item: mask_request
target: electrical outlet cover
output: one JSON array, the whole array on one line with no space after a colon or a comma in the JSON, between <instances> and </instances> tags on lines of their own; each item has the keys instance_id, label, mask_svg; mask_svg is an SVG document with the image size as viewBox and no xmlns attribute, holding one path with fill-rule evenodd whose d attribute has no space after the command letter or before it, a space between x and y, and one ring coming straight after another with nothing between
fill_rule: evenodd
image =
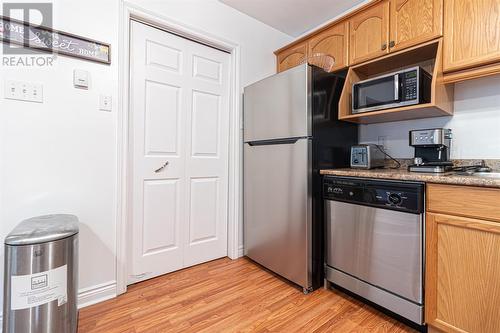
<instances>
[{"instance_id":1,"label":"electrical outlet cover","mask_svg":"<svg viewBox=\"0 0 500 333\"><path fill-rule=\"evenodd\" d=\"M99 108L102 111L112 111L112 96L106 95L100 95Z\"/></svg>"},{"instance_id":2,"label":"electrical outlet cover","mask_svg":"<svg viewBox=\"0 0 500 333\"><path fill-rule=\"evenodd\" d=\"M387 136L378 136L378 145L382 147L385 151L387 148Z\"/></svg>"}]
</instances>

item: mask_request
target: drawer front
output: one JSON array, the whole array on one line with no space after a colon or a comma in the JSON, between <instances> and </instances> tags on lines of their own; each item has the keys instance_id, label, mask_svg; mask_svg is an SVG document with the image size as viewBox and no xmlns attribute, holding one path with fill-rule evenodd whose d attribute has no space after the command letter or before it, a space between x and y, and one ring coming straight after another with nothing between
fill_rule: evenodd
<instances>
[{"instance_id":1,"label":"drawer front","mask_svg":"<svg viewBox=\"0 0 500 333\"><path fill-rule=\"evenodd\" d=\"M427 187L427 210L432 212L449 214L489 220L500 222L500 189L474 187L436 184L429 184Z\"/></svg>"}]
</instances>

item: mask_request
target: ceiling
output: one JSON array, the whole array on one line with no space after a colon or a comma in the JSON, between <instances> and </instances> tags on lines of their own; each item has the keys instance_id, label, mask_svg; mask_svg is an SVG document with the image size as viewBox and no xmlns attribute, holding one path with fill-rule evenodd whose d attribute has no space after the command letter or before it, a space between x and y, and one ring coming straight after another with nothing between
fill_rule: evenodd
<instances>
[{"instance_id":1,"label":"ceiling","mask_svg":"<svg viewBox=\"0 0 500 333\"><path fill-rule=\"evenodd\" d=\"M328 21L354 7L362 3L367 2L367 0L218 0L223 3L287 34L293 37L297 37L314 28Z\"/></svg>"}]
</instances>

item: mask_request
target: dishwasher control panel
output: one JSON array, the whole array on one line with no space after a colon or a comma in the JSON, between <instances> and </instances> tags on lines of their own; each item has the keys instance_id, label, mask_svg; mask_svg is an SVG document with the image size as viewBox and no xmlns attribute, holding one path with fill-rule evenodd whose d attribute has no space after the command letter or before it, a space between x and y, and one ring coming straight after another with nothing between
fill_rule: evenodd
<instances>
[{"instance_id":1,"label":"dishwasher control panel","mask_svg":"<svg viewBox=\"0 0 500 333\"><path fill-rule=\"evenodd\" d=\"M338 179L338 180L330 182L324 182L324 196L326 197L339 199L352 200L361 200L363 196L363 189L359 186L359 182L347 180Z\"/></svg>"},{"instance_id":2,"label":"dishwasher control panel","mask_svg":"<svg viewBox=\"0 0 500 333\"><path fill-rule=\"evenodd\" d=\"M417 191L409 190L405 188L394 187L386 188L381 186L377 187L367 186L365 189L365 198L368 203L387 206L392 207L398 207L407 209L414 210L418 209L418 195Z\"/></svg>"},{"instance_id":3,"label":"dishwasher control panel","mask_svg":"<svg viewBox=\"0 0 500 333\"><path fill-rule=\"evenodd\" d=\"M378 207L415 213L423 213L424 183L405 182L388 181L342 177L325 176L323 183L323 194L325 199Z\"/></svg>"}]
</instances>

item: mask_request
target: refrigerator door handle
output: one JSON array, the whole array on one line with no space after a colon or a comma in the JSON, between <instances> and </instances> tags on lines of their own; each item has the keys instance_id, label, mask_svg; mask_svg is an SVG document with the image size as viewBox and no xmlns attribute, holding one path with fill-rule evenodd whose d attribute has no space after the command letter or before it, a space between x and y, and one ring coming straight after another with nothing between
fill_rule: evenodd
<instances>
[{"instance_id":1,"label":"refrigerator door handle","mask_svg":"<svg viewBox=\"0 0 500 333\"><path fill-rule=\"evenodd\" d=\"M290 144L295 144L298 140L303 139L308 137L296 137L294 138L275 139L267 140L263 140L253 141L247 142L249 146L261 146L269 145Z\"/></svg>"}]
</instances>

